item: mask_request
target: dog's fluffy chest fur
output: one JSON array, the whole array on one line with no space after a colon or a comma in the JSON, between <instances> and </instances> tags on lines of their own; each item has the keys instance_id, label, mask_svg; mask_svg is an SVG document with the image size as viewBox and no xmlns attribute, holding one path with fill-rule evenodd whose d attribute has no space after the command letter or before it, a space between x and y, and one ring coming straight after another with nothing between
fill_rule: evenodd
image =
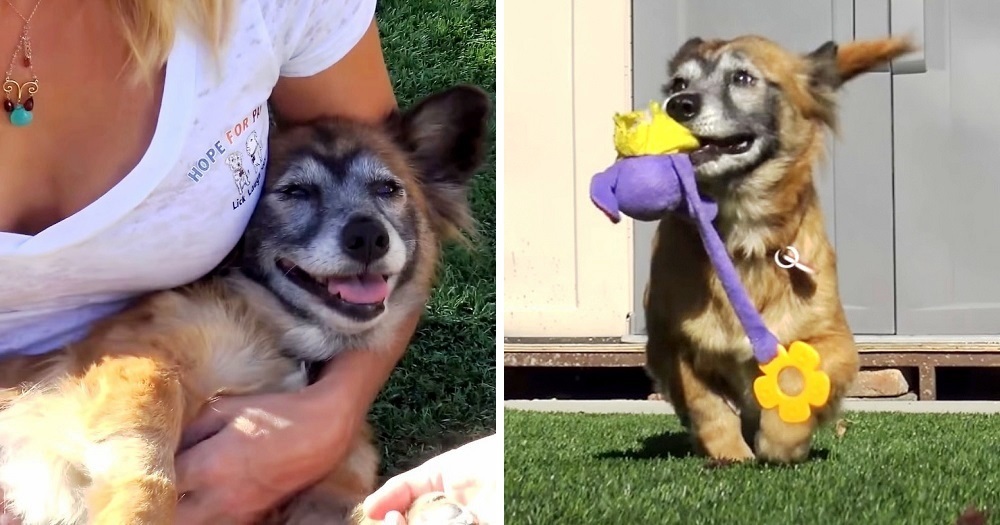
<instances>
[{"instance_id":1,"label":"dog's fluffy chest fur","mask_svg":"<svg viewBox=\"0 0 1000 525\"><path fill-rule=\"evenodd\" d=\"M209 279L182 288L153 294L131 308L98 324L86 339L68 348L40 359L45 360L34 365L36 378L59 378L67 374L80 374L107 354L145 356L152 356L175 364L192 403L217 394L238 394L252 392L293 390L305 386L305 376L300 362L285 351L296 330L304 330L302 321L293 317L269 291L238 272ZM321 349L304 349L304 353L319 353ZM331 353L332 349L323 347L322 352Z\"/></svg>"},{"instance_id":2,"label":"dog's fluffy chest fur","mask_svg":"<svg viewBox=\"0 0 1000 525\"><path fill-rule=\"evenodd\" d=\"M166 309L167 315L186 316L190 327L198 330L215 340L204 346L212 349L206 357L212 359L211 365L194 367L200 371L211 371L212 377L198 377L203 383L197 386L201 392L236 394L253 392L294 390L304 387L307 379L304 367L293 355L318 354L320 349L295 349L291 353L289 333L303 329L303 322L297 319L266 289L239 273L232 274L194 285L177 298L178 303ZM164 295L163 301L175 299Z\"/></svg>"},{"instance_id":3,"label":"dog's fluffy chest fur","mask_svg":"<svg viewBox=\"0 0 1000 525\"><path fill-rule=\"evenodd\" d=\"M647 311L650 336L666 337L697 352L724 355L744 362L753 358L749 341L707 256L695 229L682 219L668 218L661 222L655 239L651 278L647 295ZM820 286L813 277L798 270L779 268L769 257L735 258L734 263L741 281L767 325L782 342L807 336L814 318L812 303ZM648 299L670 297L669 301ZM817 261L825 263L824 257Z\"/></svg>"}]
</instances>

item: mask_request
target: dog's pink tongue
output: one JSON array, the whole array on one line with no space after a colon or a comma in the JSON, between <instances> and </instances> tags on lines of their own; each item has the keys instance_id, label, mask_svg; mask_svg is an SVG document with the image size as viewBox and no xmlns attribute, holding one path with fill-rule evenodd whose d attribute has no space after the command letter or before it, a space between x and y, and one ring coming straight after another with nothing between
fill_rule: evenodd
<instances>
[{"instance_id":1,"label":"dog's pink tongue","mask_svg":"<svg viewBox=\"0 0 1000 525\"><path fill-rule=\"evenodd\" d=\"M386 298L388 293L388 284L382 276L375 274L367 274L350 277L333 277L328 280L328 291L332 294L339 294L344 301L356 304L375 304L383 302Z\"/></svg>"}]
</instances>

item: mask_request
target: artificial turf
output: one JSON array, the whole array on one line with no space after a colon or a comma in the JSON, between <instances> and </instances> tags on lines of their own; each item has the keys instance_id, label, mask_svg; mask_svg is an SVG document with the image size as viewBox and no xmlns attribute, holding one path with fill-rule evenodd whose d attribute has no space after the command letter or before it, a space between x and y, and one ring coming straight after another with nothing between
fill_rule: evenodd
<instances>
[{"instance_id":1,"label":"artificial turf","mask_svg":"<svg viewBox=\"0 0 1000 525\"><path fill-rule=\"evenodd\" d=\"M990 515L988 523L1000 523L1000 417L985 415L870 413L846 413L847 429L840 437L830 428L818 433L811 460L793 467L750 464L708 469L705 459L692 456L689 442L676 417L664 415L551 414L507 410L505 414L505 521L506 525L539 524L765 524L952 525L970 505Z\"/></svg>"},{"instance_id":2,"label":"artificial turf","mask_svg":"<svg viewBox=\"0 0 1000 525\"><path fill-rule=\"evenodd\" d=\"M471 248L448 247L438 285L409 350L374 405L371 415L383 453L383 472L388 475L408 467L442 449L494 431L496 418L495 384L496 327L495 120L491 119L487 161L475 178L470 198L479 232ZM496 55L495 6L494 0L380 0L376 11L385 55L400 106L405 107L423 96L458 83L475 84L495 97L495 59Z\"/></svg>"}]
</instances>

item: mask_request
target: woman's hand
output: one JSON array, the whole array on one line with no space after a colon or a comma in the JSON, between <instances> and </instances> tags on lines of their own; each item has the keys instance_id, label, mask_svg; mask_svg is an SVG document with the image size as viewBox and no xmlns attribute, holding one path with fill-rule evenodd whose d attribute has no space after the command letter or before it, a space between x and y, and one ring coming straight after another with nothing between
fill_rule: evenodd
<instances>
[{"instance_id":1,"label":"woman's hand","mask_svg":"<svg viewBox=\"0 0 1000 525\"><path fill-rule=\"evenodd\" d=\"M182 494L177 508L176 523L186 525L229 523L249 523L296 491L321 478L343 458L362 420L354 410L338 410L338 402L308 393L308 389L303 392L222 398L209 405L185 432L184 443L198 442L176 457L178 494ZM352 406L347 402L339 407Z\"/></svg>"},{"instance_id":2,"label":"woman's hand","mask_svg":"<svg viewBox=\"0 0 1000 525\"><path fill-rule=\"evenodd\" d=\"M395 523L406 524L402 517L417 498L430 492L442 492L451 499L465 506L477 516L480 523L500 523L501 504L498 491L499 476L497 464L502 454L502 442L498 436L491 435L447 452L433 458L416 468L393 477L365 500L363 507L365 514L372 519L384 519L389 524Z\"/></svg>"}]
</instances>

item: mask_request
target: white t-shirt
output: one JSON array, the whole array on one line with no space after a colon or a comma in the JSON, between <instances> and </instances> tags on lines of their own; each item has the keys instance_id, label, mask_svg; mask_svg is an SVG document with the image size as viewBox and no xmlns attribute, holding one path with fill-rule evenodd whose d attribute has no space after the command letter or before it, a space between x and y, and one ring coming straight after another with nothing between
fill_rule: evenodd
<instances>
[{"instance_id":1,"label":"white t-shirt","mask_svg":"<svg viewBox=\"0 0 1000 525\"><path fill-rule=\"evenodd\" d=\"M194 33L182 27L168 59L162 102L153 138L141 160L123 180L92 204L34 236L0 232L0 356L44 353L81 338L95 320L124 308L137 294L186 284L206 274L228 254L242 234L260 194L266 161L269 117L266 102L278 78L310 76L332 66L355 46L374 18L375 0L240 0L235 25L219 71L210 51Z\"/></svg>"}]
</instances>

